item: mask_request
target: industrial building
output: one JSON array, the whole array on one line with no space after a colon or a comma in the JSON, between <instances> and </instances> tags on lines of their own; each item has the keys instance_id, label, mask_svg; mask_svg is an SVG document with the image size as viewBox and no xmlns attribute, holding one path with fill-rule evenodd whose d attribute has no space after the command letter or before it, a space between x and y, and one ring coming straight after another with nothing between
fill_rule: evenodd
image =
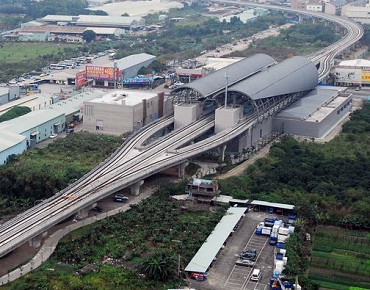
<instances>
[{"instance_id":1,"label":"industrial building","mask_svg":"<svg viewBox=\"0 0 370 290\"><path fill-rule=\"evenodd\" d=\"M137 54L131 55L121 59L109 62L100 66L92 66L90 65L86 66L86 78L92 86L97 87L107 87L114 88L118 84L123 84L124 80L136 77L140 69L140 68L149 66L156 58L156 56L144 53Z\"/></svg>"},{"instance_id":2,"label":"industrial building","mask_svg":"<svg viewBox=\"0 0 370 290\"><path fill-rule=\"evenodd\" d=\"M58 101L58 97L50 94L36 94L28 96L22 97L0 106L0 115L4 114L5 113L13 108L17 106L20 106L27 107L31 109L31 111L35 111L43 109L53 104L53 102L57 102Z\"/></svg>"},{"instance_id":3,"label":"industrial building","mask_svg":"<svg viewBox=\"0 0 370 290\"><path fill-rule=\"evenodd\" d=\"M128 90L121 90L112 92L83 103L83 126L84 130L94 133L101 133L115 135L120 135L127 132L132 132L138 130L143 126L163 116L165 106L163 93L158 94L151 92Z\"/></svg>"},{"instance_id":4,"label":"industrial building","mask_svg":"<svg viewBox=\"0 0 370 290\"><path fill-rule=\"evenodd\" d=\"M89 15L80 15L76 16L60 15L49 15L37 20L40 22L57 25L66 26L95 27L115 28L119 28L127 30L134 30L139 28L145 26L145 19L140 17L123 17L111 16Z\"/></svg>"},{"instance_id":5,"label":"industrial building","mask_svg":"<svg viewBox=\"0 0 370 290\"><path fill-rule=\"evenodd\" d=\"M336 85L343 86L370 86L370 61L362 59L355 59L353 60L346 60L341 62L335 67L333 75L334 75Z\"/></svg>"},{"instance_id":6,"label":"industrial building","mask_svg":"<svg viewBox=\"0 0 370 290\"><path fill-rule=\"evenodd\" d=\"M88 30L93 31L96 35L96 39L99 40L107 38L113 39L114 38L118 38L122 35L126 33L124 29L118 28L92 27L67 26L53 25L47 25L43 25L33 26L27 26L23 27L17 32L19 37L19 41L55 41L78 42L83 42L83 33Z\"/></svg>"},{"instance_id":7,"label":"industrial building","mask_svg":"<svg viewBox=\"0 0 370 290\"><path fill-rule=\"evenodd\" d=\"M67 124L77 118L81 118L82 105L84 101L89 100L105 93L99 90L81 93L74 96L68 99L49 106L43 109L33 111L27 114L11 120L0 123L0 136L6 136L6 138L0 138L0 165L4 164L9 156L13 154L20 154L29 148L33 148L38 143L48 138L53 134L57 134L63 131L67 126Z\"/></svg>"},{"instance_id":8,"label":"industrial building","mask_svg":"<svg viewBox=\"0 0 370 290\"><path fill-rule=\"evenodd\" d=\"M20 93L20 89L19 86L3 86L5 87L0 87L0 106L19 98Z\"/></svg>"},{"instance_id":9,"label":"industrial building","mask_svg":"<svg viewBox=\"0 0 370 290\"><path fill-rule=\"evenodd\" d=\"M354 21L358 22L362 24L370 24L370 5L369 3L364 6L363 7L363 2L358 2L356 3L351 3L346 5L342 7L341 13L341 17L342 16L346 17Z\"/></svg>"},{"instance_id":10,"label":"industrial building","mask_svg":"<svg viewBox=\"0 0 370 290\"><path fill-rule=\"evenodd\" d=\"M278 114L274 116L273 123L273 127L276 131L280 131L287 134L298 135L316 138L322 138L340 121L351 111L352 105L352 94L345 92L345 88L325 87L318 86L317 88L311 91L301 98L296 101Z\"/></svg>"}]
</instances>

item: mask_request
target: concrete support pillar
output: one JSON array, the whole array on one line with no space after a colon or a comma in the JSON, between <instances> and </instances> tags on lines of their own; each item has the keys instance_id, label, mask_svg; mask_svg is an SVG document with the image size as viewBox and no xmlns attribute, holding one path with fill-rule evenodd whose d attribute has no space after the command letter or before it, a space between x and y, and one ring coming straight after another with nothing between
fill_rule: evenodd
<instances>
[{"instance_id":1,"label":"concrete support pillar","mask_svg":"<svg viewBox=\"0 0 370 290\"><path fill-rule=\"evenodd\" d=\"M92 203L94 204L90 205L83 209L77 212L77 213L75 217L77 220L81 220L89 216L88 215L88 214L91 209L97 206L97 203Z\"/></svg>"},{"instance_id":2,"label":"concrete support pillar","mask_svg":"<svg viewBox=\"0 0 370 290\"><path fill-rule=\"evenodd\" d=\"M139 181L134 184L130 186L131 194L131 195L138 196L140 193L140 187L144 184L144 180L141 180Z\"/></svg>"},{"instance_id":3,"label":"concrete support pillar","mask_svg":"<svg viewBox=\"0 0 370 290\"><path fill-rule=\"evenodd\" d=\"M41 244L42 238L43 238L47 235L47 231L35 237L30 240L29 241L29 246L32 247L36 248L40 246Z\"/></svg>"},{"instance_id":4,"label":"concrete support pillar","mask_svg":"<svg viewBox=\"0 0 370 290\"><path fill-rule=\"evenodd\" d=\"M299 14L298 17L299 24L300 23L304 22L303 21L303 16Z\"/></svg>"},{"instance_id":5,"label":"concrete support pillar","mask_svg":"<svg viewBox=\"0 0 370 290\"><path fill-rule=\"evenodd\" d=\"M185 169L188 164L188 162L185 162L179 165L178 166L178 177L182 179L186 178L185 177Z\"/></svg>"},{"instance_id":6,"label":"concrete support pillar","mask_svg":"<svg viewBox=\"0 0 370 290\"><path fill-rule=\"evenodd\" d=\"M225 153L227 146L228 145L223 145L217 148L217 149L221 162L223 163L225 159Z\"/></svg>"},{"instance_id":7,"label":"concrete support pillar","mask_svg":"<svg viewBox=\"0 0 370 290\"><path fill-rule=\"evenodd\" d=\"M317 23L317 19L316 18L312 18L312 23L315 24Z\"/></svg>"}]
</instances>

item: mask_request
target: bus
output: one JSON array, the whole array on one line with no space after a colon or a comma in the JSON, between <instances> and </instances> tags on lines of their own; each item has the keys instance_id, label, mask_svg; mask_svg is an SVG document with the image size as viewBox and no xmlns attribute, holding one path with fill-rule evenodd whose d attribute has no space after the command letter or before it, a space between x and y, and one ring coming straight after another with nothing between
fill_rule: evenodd
<instances>
[{"instance_id":1,"label":"bus","mask_svg":"<svg viewBox=\"0 0 370 290\"><path fill-rule=\"evenodd\" d=\"M56 64L50 64L49 67L50 70L62 70L66 67L64 65Z\"/></svg>"}]
</instances>

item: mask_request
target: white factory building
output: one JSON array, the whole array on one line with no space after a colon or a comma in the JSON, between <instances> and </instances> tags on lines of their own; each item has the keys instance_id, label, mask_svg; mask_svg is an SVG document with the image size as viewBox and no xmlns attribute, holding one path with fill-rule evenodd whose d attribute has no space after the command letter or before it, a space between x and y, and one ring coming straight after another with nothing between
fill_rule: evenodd
<instances>
[{"instance_id":1,"label":"white factory building","mask_svg":"<svg viewBox=\"0 0 370 290\"><path fill-rule=\"evenodd\" d=\"M164 93L156 93L147 91L133 90L117 90L83 103L83 126L84 130L93 133L99 133L115 135L120 135L129 132L133 132L163 116L170 107L164 100Z\"/></svg>"},{"instance_id":2,"label":"white factory building","mask_svg":"<svg viewBox=\"0 0 370 290\"><path fill-rule=\"evenodd\" d=\"M339 63L335 68L334 73L335 81L336 85L345 86L370 86L370 61L362 59L356 59L354 60L346 60Z\"/></svg>"},{"instance_id":3,"label":"white factory building","mask_svg":"<svg viewBox=\"0 0 370 290\"><path fill-rule=\"evenodd\" d=\"M370 24L370 4L368 3L364 7L362 3L356 4L351 3L346 5L342 7L341 14L341 16L344 16L362 24Z\"/></svg>"},{"instance_id":4,"label":"white factory building","mask_svg":"<svg viewBox=\"0 0 370 290\"><path fill-rule=\"evenodd\" d=\"M67 127L67 123L80 114L82 107L84 101L89 100L105 93L99 90L94 91L81 93L71 97L70 98L48 106L42 109L38 109L14 119L0 123L0 165L4 164L9 156L15 154L15 155L20 154L26 150L33 147L38 143L48 138L53 134L57 134L63 131Z\"/></svg>"},{"instance_id":5,"label":"white factory building","mask_svg":"<svg viewBox=\"0 0 370 290\"><path fill-rule=\"evenodd\" d=\"M340 121L349 113L352 107L352 94L345 92L346 88L319 86L299 99L276 115L274 116L272 124L272 130L289 134L317 138L323 138Z\"/></svg>"},{"instance_id":6,"label":"white factory building","mask_svg":"<svg viewBox=\"0 0 370 290\"><path fill-rule=\"evenodd\" d=\"M5 104L9 102L18 98L19 98L20 93L20 89L19 86L3 86L5 87L0 87L0 106Z\"/></svg>"},{"instance_id":7,"label":"white factory building","mask_svg":"<svg viewBox=\"0 0 370 290\"><path fill-rule=\"evenodd\" d=\"M51 24L69 26L97 27L114 28L119 28L127 30L133 30L145 26L145 19L141 17L127 17L111 16L89 15L80 15L76 16L62 15L49 15L37 20L40 22Z\"/></svg>"}]
</instances>

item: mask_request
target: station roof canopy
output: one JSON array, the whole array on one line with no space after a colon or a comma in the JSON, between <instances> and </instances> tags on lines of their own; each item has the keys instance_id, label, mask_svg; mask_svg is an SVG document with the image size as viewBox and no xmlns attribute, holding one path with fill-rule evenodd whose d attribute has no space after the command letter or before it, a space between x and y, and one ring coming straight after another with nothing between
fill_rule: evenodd
<instances>
[{"instance_id":1,"label":"station roof canopy","mask_svg":"<svg viewBox=\"0 0 370 290\"><path fill-rule=\"evenodd\" d=\"M216 226L212 232L186 267L185 271L190 272L205 273L221 248L245 212L245 208L229 208L227 212Z\"/></svg>"},{"instance_id":2,"label":"station roof canopy","mask_svg":"<svg viewBox=\"0 0 370 290\"><path fill-rule=\"evenodd\" d=\"M292 210L294 209L294 205L278 203L267 202L265 201L254 200L249 204L254 205L270 207L279 208L288 210Z\"/></svg>"},{"instance_id":3,"label":"station roof canopy","mask_svg":"<svg viewBox=\"0 0 370 290\"><path fill-rule=\"evenodd\" d=\"M256 73L265 67L273 65L276 61L271 56L264 54L255 54L254 56L248 57L205 76L202 78L190 83L180 87L174 90L174 92L186 89L191 89L199 93L201 96L206 97L221 91L226 87L226 80L225 76L228 75L228 80L229 86L252 75Z\"/></svg>"},{"instance_id":4,"label":"station roof canopy","mask_svg":"<svg viewBox=\"0 0 370 290\"><path fill-rule=\"evenodd\" d=\"M238 92L250 98L255 101L260 99L312 90L318 85L318 74L316 66L308 59L304 57L295 56L270 67L259 73L245 79L229 87L229 92Z\"/></svg>"}]
</instances>

